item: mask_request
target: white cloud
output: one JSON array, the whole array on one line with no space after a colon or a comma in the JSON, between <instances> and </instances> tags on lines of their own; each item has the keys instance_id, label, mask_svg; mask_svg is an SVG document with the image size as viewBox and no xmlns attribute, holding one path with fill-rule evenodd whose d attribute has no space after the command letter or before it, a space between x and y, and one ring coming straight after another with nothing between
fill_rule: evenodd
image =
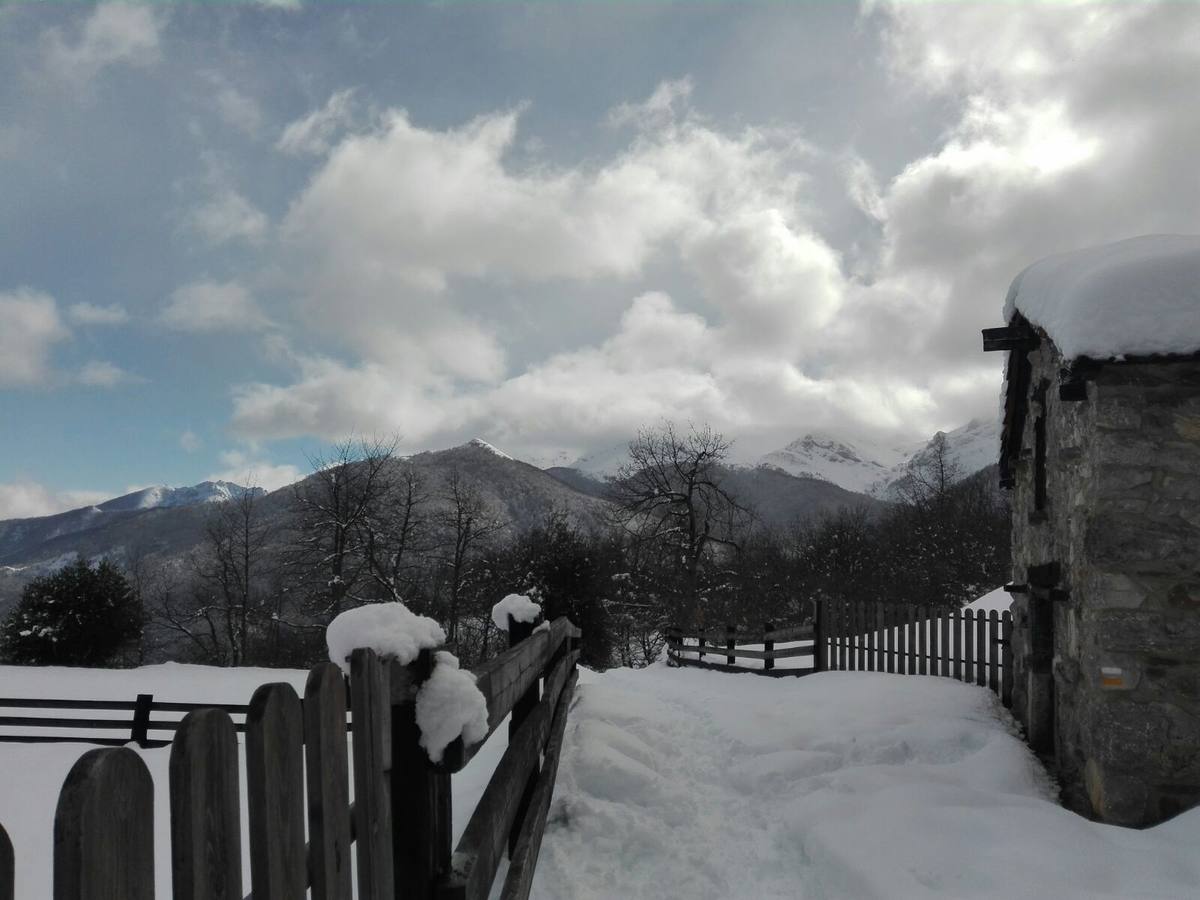
<instances>
[{"instance_id":1,"label":"white cloud","mask_svg":"<svg viewBox=\"0 0 1200 900\"><path fill-rule=\"evenodd\" d=\"M102 492L82 490L54 490L33 481L0 482L0 520L45 516L102 502L112 496Z\"/></svg>"},{"instance_id":2,"label":"white cloud","mask_svg":"<svg viewBox=\"0 0 1200 900\"><path fill-rule=\"evenodd\" d=\"M62 80L77 83L90 82L103 68L119 64L143 67L156 63L160 58L160 36L163 20L158 8L142 3L107 2L96 6L78 31L75 40L69 40L60 29L51 29L44 37L47 69Z\"/></svg>"},{"instance_id":3,"label":"white cloud","mask_svg":"<svg viewBox=\"0 0 1200 900\"><path fill-rule=\"evenodd\" d=\"M85 364L80 370L77 377L81 384L94 387L109 388L126 383L143 381L140 377L132 375L111 362L100 360L92 360Z\"/></svg>"},{"instance_id":4,"label":"white cloud","mask_svg":"<svg viewBox=\"0 0 1200 900\"><path fill-rule=\"evenodd\" d=\"M221 187L204 203L192 211L187 220L190 227L213 246L236 240L243 240L253 243L260 241L266 233L270 224L267 216L236 190L228 187Z\"/></svg>"},{"instance_id":5,"label":"white cloud","mask_svg":"<svg viewBox=\"0 0 1200 900\"><path fill-rule=\"evenodd\" d=\"M80 325L117 325L127 322L129 317L127 312L122 306L115 304L106 306L102 306L86 302L80 302L70 306L67 311L67 315L71 322Z\"/></svg>"},{"instance_id":6,"label":"white cloud","mask_svg":"<svg viewBox=\"0 0 1200 900\"><path fill-rule=\"evenodd\" d=\"M282 152L293 155L323 155L328 152L338 134L352 123L354 115L353 103L354 89L345 89L332 94L324 106L288 124L277 141L276 148Z\"/></svg>"},{"instance_id":7,"label":"white cloud","mask_svg":"<svg viewBox=\"0 0 1200 900\"><path fill-rule=\"evenodd\" d=\"M180 447L187 453L194 453L202 447L203 441L190 428L185 430L180 434L179 441Z\"/></svg>"},{"instance_id":8,"label":"white cloud","mask_svg":"<svg viewBox=\"0 0 1200 900\"><path fill-rule=\"evenodd\" d=\"M70 333L60 318L54 298L44 293L24 288L0 292L0 388L8 387L46 385L52 380L52 373L49 358L53 345L69 337Z\"/></svg>"},{"instance_id":9,"label":"white cloud","mask_svg":"<svg viewBox=\"0 0 1200 900\"><path fill-rule=\"evenodd\" d=\"M202 281L185 285L175 290L160 313L160 321L169 328L190 332L211 332L237 330L256 330L267 326L269 322L245 287L235 281L225 282Z\"/></svg>"},{"instance_id":10,"label":"white cloud","mask_svg":"<svg viewBox=\"0 0 1200 900\"><path fill-rule=\"evenodd\" d=\"M255 447L247 449L233 449L222 452L220 457L223 468L207 477L208 480L219 480L228 481L247 487L260 487L268 491L272 491L298 481L304 475L298 467L288 464L276 464L264 459Z\"/></svg>"},{"instance_id":11,"label":"white cloud","mask_svg":"<svg viewBox=\"0 0 1200 900\"><path fill-rule=\"evenodd\" d=\"M263 116L260 106L254 98L240 90L219 74L213 74L211 78L215 92L213 98L218 114L226 124L249 137L256 137L261 132Z\"/></svg>"}]
</instances>

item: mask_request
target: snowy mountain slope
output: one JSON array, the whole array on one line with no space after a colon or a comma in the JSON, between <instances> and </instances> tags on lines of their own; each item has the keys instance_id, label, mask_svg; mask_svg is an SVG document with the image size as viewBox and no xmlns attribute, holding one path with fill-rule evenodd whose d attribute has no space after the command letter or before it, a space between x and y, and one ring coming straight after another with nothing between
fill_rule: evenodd
<instances>
[{"instance_id":1,"label":"snowy mountain slope","mask_svg":"<svg viewBox=\"0 0 1200 900\"><path fill-rule=\"evenodd\" d=\"M176 488L165 486L153 486L98 504L96 508L102 511L137 510L161 508L171 508L238 499L250 492L260 496L266 493L262 488L249 488L225 481L205 481L196 485Z\"/></svg>"},{"instance_id":2,"label":"snowy mountain slope","mask_svg":"<svg viewBox=\"0 0 1200 900\"><path fill-rule=\"evenodd\" d=\"M992 420L974 420L966 425L948 432L941 432L920 445L896 446L863 440L846 439L819 432L810 433L785 447L764 456L759 464L780 469L793 475L824 480L848 490L884 499L891 497L910 466L928 461L934 454L939 435L943 435L951 469L962 479L994 463L998 455L999 424Z\"/></svg>"}]
</instances>

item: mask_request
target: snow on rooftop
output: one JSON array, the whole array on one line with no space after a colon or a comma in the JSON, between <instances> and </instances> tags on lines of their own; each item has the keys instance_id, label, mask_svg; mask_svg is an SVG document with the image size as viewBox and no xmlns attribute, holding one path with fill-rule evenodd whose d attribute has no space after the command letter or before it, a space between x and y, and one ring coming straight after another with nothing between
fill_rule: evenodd
<instances>
[{"instance_id":1,"label":"snow on rooftop","mask_svg":"<svg viewBox=\"0 0 1200 900\"><path fill-rule=\"evenodd\" d=\"M1147 235L1101 246L1055 255L1036 262L1019 274L1010 287L1004 309L1005 321L1011 322L1016 311L1047 333L1067 360L1083 357L1101 359L1160 354L1186 354L1200 351L1200 235Z\"/></svg>"}]
</instances>

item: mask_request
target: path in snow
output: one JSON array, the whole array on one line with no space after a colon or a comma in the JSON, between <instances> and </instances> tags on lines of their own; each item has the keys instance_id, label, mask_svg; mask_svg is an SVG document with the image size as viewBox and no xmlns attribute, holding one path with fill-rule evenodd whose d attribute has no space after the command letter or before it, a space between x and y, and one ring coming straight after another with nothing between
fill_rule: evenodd
<instances>
[{"instance_id":1,"label":"path in snow","mask_svg":"<svg viewBox=\"0 0 1200 900\"><path fill-rule=\"evenodd\" d=\"M639 671L621 670L585 675L569 725L564 755L533 894L539 900L632 900L669 897L758 900L813 898L1179 898L1200 896L1200 809L1150 831L1136 832L1091 823L1056 806L1051 782L1013 730L1010 718L988 691L942 678L832 672L793 680L658 667Z\"/></svg>"}]
</instances>

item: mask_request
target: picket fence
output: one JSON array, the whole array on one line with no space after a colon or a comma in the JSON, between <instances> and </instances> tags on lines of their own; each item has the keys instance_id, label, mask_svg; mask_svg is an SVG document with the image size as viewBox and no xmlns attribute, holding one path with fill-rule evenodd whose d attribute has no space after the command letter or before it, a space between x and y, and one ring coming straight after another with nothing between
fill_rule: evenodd
<instances>
[{"instance_id":1,"label":"picket fence","mask_svg":"<svg viewBox=\"0 0 1200 900\"><path fill-rule=\"evenodd\" d=\"M425 650L408 667L380 659L371 649L353 652L348 680L332 662L311 668L302 701L288 683L265 684L253 694L244 721L248 841L242 841L237 728L226 708L192 709L176 727L169 762L171 868L174 900L243 900L242 852L249 853L252 900L351 900L353 854L359 900L481 900L488 897L505 853L510 863L500 896L506 900L522 900L528 896L546 823L569 708L577 679L580 630L564 617L545 628L510 621L510 649L472 671L488 705L489 736L509 718L509 742L457 844L452 848L451 775L466 766L483 744L452 743L436 766L421 746L415 708L416 692L433 671L435 651ZM148 769L136 751L123 747L88 750L73 766L60 793L54 824L54 900L151 900L154 896L154 787ZM13 900L15 862L12 844L0 825L0 900ZM353 803L350 799L349 760L353 759Z\"/></svg>"},{"instance_id":2,"label":"picket fence","mask_svg":"<svg viewBox=\"0 0 1200 900\"><path fill-rule=\"evenodd\" d=\"M944 676L990 688L1008 708L1012 702L1012 613L945 606L923 606L889 602L827 599L815 603L813 622L779 629L768 623L761 632L732 626L688 632L676 627L668 630L668 657L671 664L773 676L800 676L822 671L845 670ZM778 669L773 666L776 659L813 656L812 668ZM748 668L738 662L743 659L763 660L763 668ZM777 645L788 642L808 642L782 648ZM724 657L724 664L712 661Z\"/></svg>"}]
</instances>

